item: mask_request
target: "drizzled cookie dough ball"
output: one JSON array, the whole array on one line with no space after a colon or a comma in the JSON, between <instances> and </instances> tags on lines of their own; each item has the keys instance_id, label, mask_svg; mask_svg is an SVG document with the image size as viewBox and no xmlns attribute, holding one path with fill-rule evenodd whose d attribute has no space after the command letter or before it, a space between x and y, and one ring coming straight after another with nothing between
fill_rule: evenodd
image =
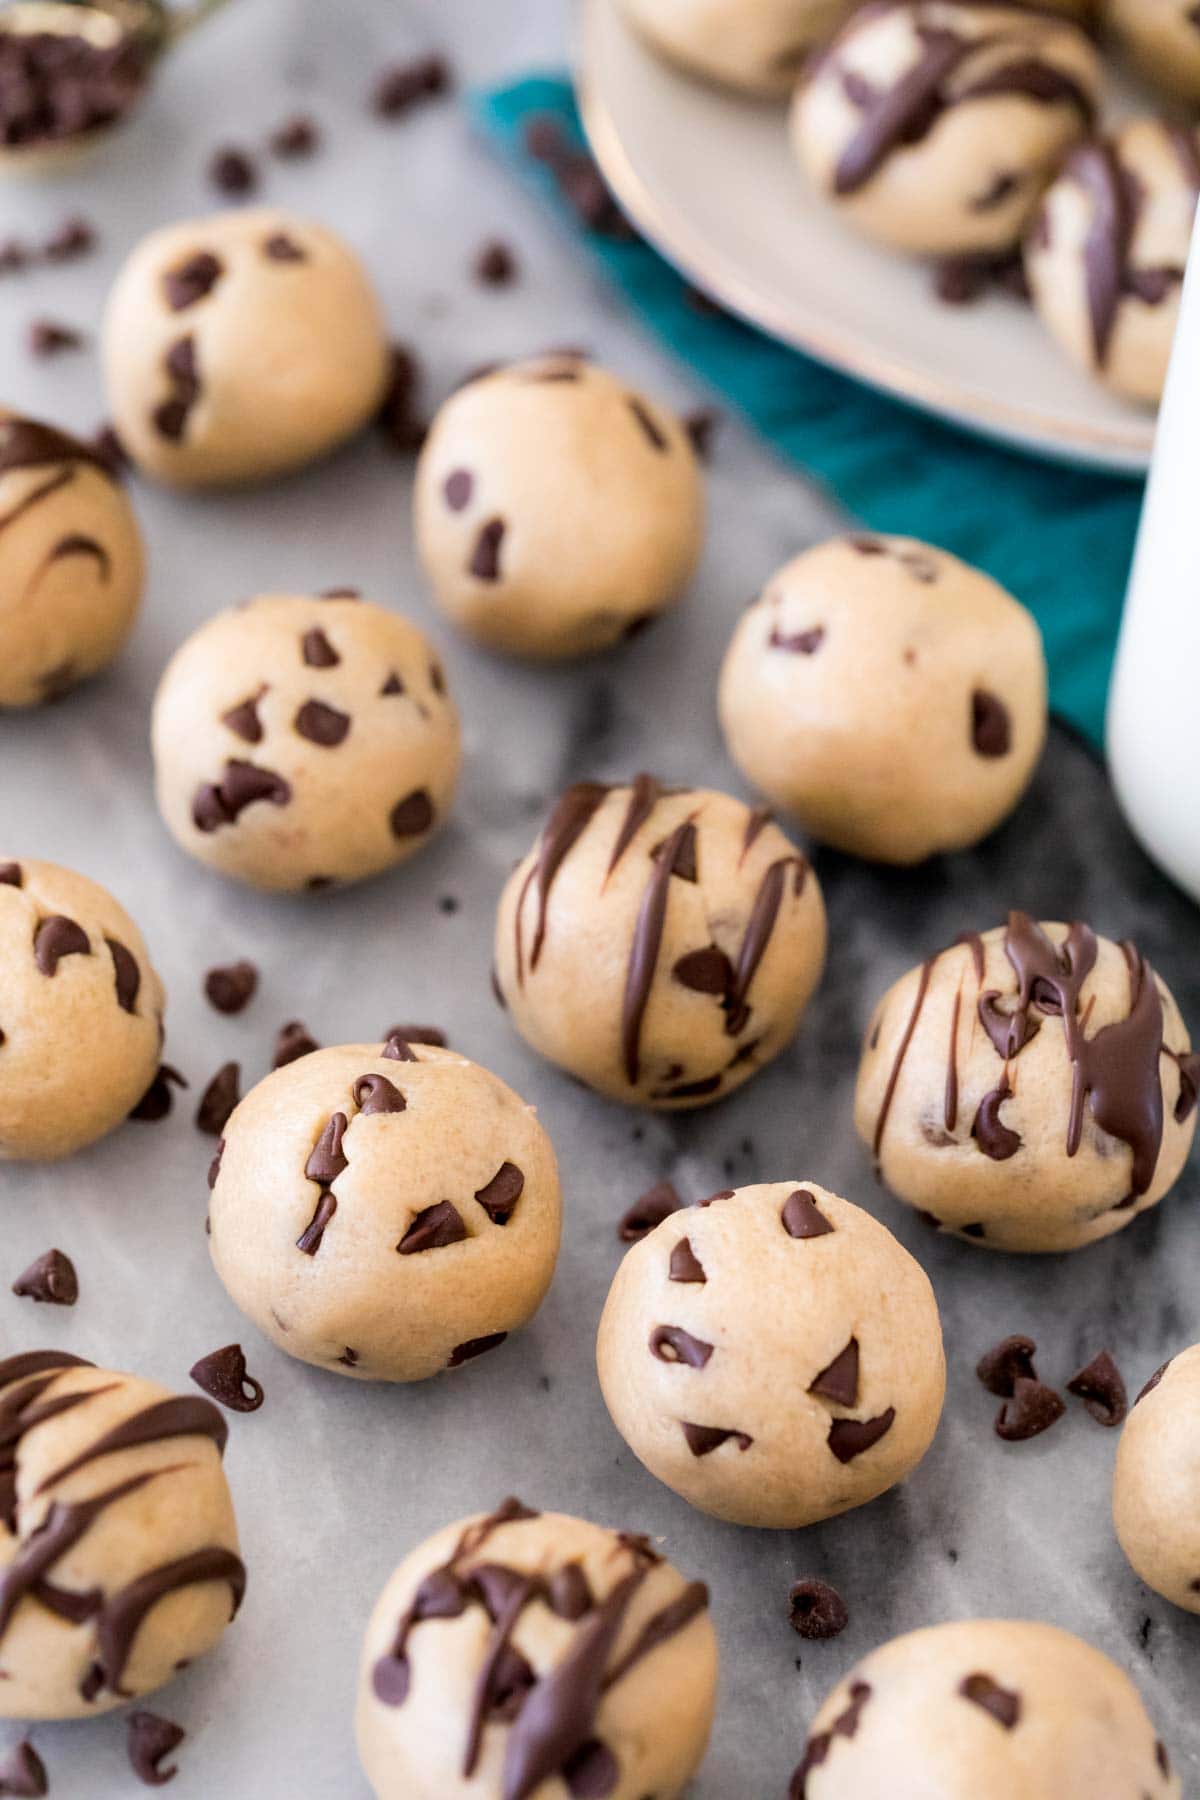
<instances>
[{"instance_id":1,"label":"drizzled cookie dough ball","mask_svg":"<svg viewBox=\"0 0 1200 1800\"><path fill-rule=\"evenodd\" d=\"M897 981L874 1012L860 1066L855 1103L856 1126L887 1186L932 1225L993 1249L1040 1252L1073 1250L1118 1231L1168 1193L1182 1169L1193 1137L1200 1069L1175 1000L1135 946L1100 938L1084 923L1040 925L1016 911L1005 926L980 935L971 932Z\"/></svg>"},{"instance_id":2,"label":"drizzled cookie dough ball","mask_svg":"<svg viewBox=\"0 0 1200 1800\"><path fill-rule=\"evenodd\" d=\"M110 468L93 447L38 421L0 412L0 707L25 707L56 699L107 665L122 647L133 624L142 591L143 561L141 539L132 510Z\"/></svg>"},{"instance_id":3,"label":"drizzled cookie dough ball","mask_svg":"<svg viewBox=\"0 0 1200 1800\"><path fill-rule=\"evenodd\" d=\"M1200 1344L1171 1359L1147 1384L1125 1423L1118 1450L1113 1491L1113 1517L1118 1540L1133 1569L1147 1585L1175 1605L1193 1613L1200 1613L1200 1456Z\"/></svg>"},{"instance_id":4,"label":"drizzled cookie dough ball","mask_svg":"<svg viewBox=\"0 0 1200 1800\"><path fill-rule=\"evenodd\" d=\"M959 0L880 0L855 12L797 93L792 116L793 146L808 180L862 232L904 251L932 255L999 255L1016 245L1044 187L1071 144L1087 133L1102 82L1098 54L1086 35L1070 20L1016 5L963 3Z\"/></svg>"},{"instance_id":5,"label":"drizzled cookie dough ball","mask_svg":"<svg viewBox=\"0 0 1200 1800\"><path fill-rule=\"evenodd\" d=\"M418 464L414 502L418 549L437 601L454 622L489 648L535 658L563 658L602 650L635 633L678 598L694 570L703 536L704 498L697 458L678 418L605 371L568 355L517 364L471 382L450 398L436 416Z\"/></svg>"},{"instance_id":6,"label":"drizzled cookie dough ball","mask_svg":"<svg viewBox=\"0 0 1200 1800\"><path fill-rule=\"evenodd\" d=\"M1029 612L993 580L949 554L909 539L861 535L831 541L795 558L773 577L735 631L721 670L718 711L729 752L747 779L823 841L859 856L902 865L973 844L997 826L1017 804L1040 756L1046 732L1046 673L1040 633Z\"/></svg>"},{"instance_id":7,"label":"drizzled cookie dough ball","mask_svg":"<svg viewBox=\"0 0 1200 1800\"><path fill-rule=\"evenodd\" d=\"M154 1691L217 1643L242 1599L245 1583L232 1504L221 1463L228 1427L215 1405L197 1396L177 1396L155 1383L96 1367L66 1352L33 1351L0 1360L0 1575L0 1717L26 1719L87 1718Z\"/></svg>"},{"instance_id":8,"label":"drizzled cookie dough ball","mask_svg":"<svg viewBox=\"0 0 1200 1800\"><path fill-rule=\"evenodd\" d=\"M377 874L416 853L445 819L455 790L460 758L459 722L440 661L423 635L406 620L343 589L324 597L265 595L219 614L185 641L165 670L155 698L152 725L158 807L180 847L222 873L266 890L317 891Z\"/></svg>"},{"instance_id":9,"label":"drizzled cookie dough ball","mask_svg":"<svg viewBox=\"0 0 1200 1800\"><path fill-rule=\"evenodd\" d=\"M1142 1800L1181 1800L1182 1788L1133 1684L1118 1667L1079 1638L1048 1624L1004 1620L947 1623L898 1637L866 1657L832 1692L815 1721L789 1791L793 1800L1007 1800L1091 1800L1127 1794Z\"/></svg>"},{"instance_id":10,"label":"drizzled cookie dough ball","mask_svg":"<svg viewBox=\"0 0 1200 1800\"><path fill-rule=\"evenodd\" d=\"M332 231L281 210L237 210L164 227L145 238L126 261L110 294L103 325L103 358L110 410L123 445L143 471L161 481L183 488L246 483L275 477L323 455L362 427L379 407L386 387L388 360L385 323L368 277L356 254Z\"/></svg>"},{"instance_id":11,"label":"drizzled cookie dough ball","mask_svg":"<svg viewBox=\"0 0 1200 1800\"><path fill-rule=\"evenodd\" d=\"M1174 337L1200 182L1200 135L1192 128L1155 119L1130 121L1113 139L1093 139L1075 149L1045 198L1025 244L1025 266L1039 315L1074 360L1121 394L1153 404L1161 398Z\"/></svg>"},{"instance_id":12,"label":"drizzled cookie dough ball","mask_svg":"<svg viewBox=\"0 0 1200 1800\"><path fill-rule=\"evenodd\" d=\"M393 1038L385 1046L349 1045L313 1052L277 1070L251 1090L229 1119L210 1173L210 1247L215 1268L235 1303L278 1347L301 1360L363 1380L416 1381L459 1366L492 1349L532 1317L550 1284L560 1238L560 1193L554 1152L532 1109L490 1072L450 1052Z\"/></svg>"},{"instance_id":13,"label":"drizzled cookie dough ball","mask_svg":"<svg viewBox=\"0 0 1200 1800\"><path fill-rule=\"evenodd\" d=\"M848 9L851 0L622 0L628 18L655 50L684 68L707 79L755 94L784 95L793 88L808 55L824 41Z\"/></svg>"},{"instance_id":14,"label":"drizzled cookie dough ball","mask_svg":"<svg viewBox=\"0 0 1200 1800\"><path fill-rule=\"evenodd\" d=\"M645 774L626 787L581 782L562 794L535 846L510 877L499 903L495 948L495 988L518 1030L537 1051L598 1091L622 1101L666 1109L694 1107L729 1094L789 1042L823 968L826 932L822 894L807 860L762 811L712 790L669 788Z\"/></svg>"},{"instance_id":15,"label":"drizzled cookie dough ball","mask_svg":"<svg viewBox=\"0 0 1200 1800\"><path fill-rule=\"evenodd\" d=\"M162 1041L164 991L137 926L106 890L77 873L46 862L0 858L0 1159L55 1160L83 1148L119 1125L144 1095L157 1070Z\"/></svg>"},{"instance_id":16,"label":"drizzled cookie dough ball","mask_svg":"<svg viewBox=\"0 0 1200 1800\"><path fill-rule=\"evenodd\" d=\"M1114 35L1141 70L1155 83L1186 100L1200 100L1200 20L1193 0L1101 0L1101 17L1106 28Z\"/></svg>"},{"instance_id":17,"label":"drizzled cookie dough ball","mask_svg":"<svg viewBox=\"0 0 1200 1800\"><path fill-rule=\"evenodd\" d=\"M356 1730L361 1761L377 1800L538 1800L558 1794L614 1800L677 1800L704 1756L716 1701L717 1649L704 1583L688 1581L641 1536L559 1514L539 1514L510 1499L492 1513L445 1528L410 1553L384 1588L367 1629L360 1674Z\"/></svg>"},{"instance_id":18,"label":"drizzled cookie dough ball","mask_svg":"<svg viewBox=\"0 0 1200 1800\"><path fill-rule=\"evenodd\" d=\"M743 1188L673 1214L627 1252L611 1287L600 1324L597 1351L600 1385L615 1426L649 1471L699 1509L735 1523L785 1529L805 1526L861 1505L907 1477L922 1459L936 1431L944 1397L945 1365L937 1306L930 1283L916 1262L873 1217L812 1183L787 1182Z\"/></svg>"}]
</instances>

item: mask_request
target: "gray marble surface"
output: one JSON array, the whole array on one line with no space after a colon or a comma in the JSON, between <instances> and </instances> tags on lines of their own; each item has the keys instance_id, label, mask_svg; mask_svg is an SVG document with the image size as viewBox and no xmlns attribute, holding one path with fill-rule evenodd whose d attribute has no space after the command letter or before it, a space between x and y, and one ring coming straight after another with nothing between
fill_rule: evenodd
<instances>
[{"instance_id":1,"label":"gray marble surface","mask_svg":"<svg viewBox=\"0 0 1200 1800\"><path fill-rule=\"evenodd\" d=\"M109 677L54 710L0 721L0 848L74 864L112 888L141 922L169 989L168 1054L193 1084L167 1123L130 1126L63 1167L4 1169L0 1351L49 1342L183 1387L198 1355L240 1337L268 1393L261 1413L233 1421L228 1459L251 1577L246 1607L219 1651L151 1703L187 1727L175 1800L332 1800L363 1795L350 1719L358 1641L375 1593L401 1554L436 1525L509 1493L660 1535L683 1568L710 1581L724 1656L720 1721L695 1800L781 1800L808 1721L828 1686L882 1638L934 1620L997 1613L1052 1619L1091 1638L1139 1680L1192 1793L1200 1791L1200 1626L1146 1593L1119 1557L1106 1514L1114 1441L1077 1408L1045 1439L1010 1448L991 1435L992 1402L970 1373L979 1351L1009 1330L1033 1333L1047 1377L1061 1381L1104 1344L1137 1386L1166 1355L1200 1335L1195 1164L1158 1213L1073 1259L1001 1259L931 1237L875 1187L849 1118L859 1033L880 990L930 948L1017 905L1135 936L1200 1022L1197 913L1152 873L1117 818L1100 768L1074 741L1057 734L1033 792L1012 823L981 851L899 877L818 855L832 923L829 973L795 1047L728 1104L688 1117L639 1119L581 1092L524 1051L488 992L492 911L503 877L564 781L654 767L670 777L737 787L714 725L713 679L735 614L772 567L837 522L828 503L727 422L711 469L712 539L688 607L618 657L551 673L498 664L455 641L432 614L411 553L408 465L372 441L265 492L190 500L136 488L152 562L146 609L133 645ZM372 263L396 334L420 346L431 404L480 361L554 343L581 343L682 407L703 399L616 308L579 254L491 164L451 105L384 129L360 105L370 74L390 55L441 43L469 81L564 59L570 19L562 0L443 0L439 6L346 0L240 0L171 66L145 116L101 158L65 179L0 191L3 230L47 231L76 208L98 221L103 251L77 266L0 280L0 390L5 401L86 430L104 413L92 351L36 365L22 349L29 319L47 313L92 331L109 277L143 229L211 206L202 168L217 141L256 141L293 106L312 107L328 130L328 148L309 165L270 166L264 195L338 224ZM198 1092L220 1061L239 1058L247 1084L266 1071L276 1026L297 1015L326 1043L373 1036L396 1017L434 1021L536 1103L560 1151L568 1210L563 1258L547 1304L530 1330L456 1379L391 1391L352 1384L289 1362L245 1327L210 1271L202 1228L209 1143L191 1123ZM689 1198L735 1182L811 1176L878 1212L930 1269L943 1310L951 1373L947 1412L933 1451L910 1484L863 1511L800 1535L740 1532L693 1513L641 1470L610 1428L593 1375L592 1332L619 1250L613 1222L644 1186L669 1173ZM158 672L177 641L215 609L259 588L353 584L411 613L439 640L466 723L468 763L454 823L424 857L391 878L313 903L271 900L239 892L189 864L165 837L151 804L146 715ZM58 1800L106 1800L133 1792L120 1719L34 1730ZM852 1626L832 1645L803 1647L785 1624L786 1587L801 1572L831 1578L850 1602ZM7 1281L52 1242L76 1258L83 1294L73 1313L48 1313L7 1295ZM220 1020L199 992L205 967L243 955L262 965L261 993L240 1020ZM522 278L501 293L473 287L467 271L480 241L498 230L518 249Z\"/></svg>"}]
</instances>

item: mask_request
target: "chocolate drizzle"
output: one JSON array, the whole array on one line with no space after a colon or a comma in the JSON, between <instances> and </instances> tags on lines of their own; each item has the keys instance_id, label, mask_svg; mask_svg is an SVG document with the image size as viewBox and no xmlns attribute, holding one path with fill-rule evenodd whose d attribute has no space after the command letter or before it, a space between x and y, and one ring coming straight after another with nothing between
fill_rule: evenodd
<instances>
[{"instance_id":1,"label":"chocolate drizzle","mask_svg":"<svg viewBox=\"0 0 1200 1800\"><path fill-rule=\"evenodd\" d=\"M935 959L931 958L922 965L912 1009L888 1076L873 1138L873 1156L878 1164L885 1130L906 1056L910 1047L925 1000Z\"/></svg>"},{"instance_id":2,"label":"chocolate drizzle","mask_svg":"<svg viewBox=\"0 0 1200 1800\"><path fill-rule=\"evenodd\" d=\"M531 887L537 885L537 920L529 961L530 972L536 969L546 937L548 903L554 880L565 859L607 797L610 789L601 783L582 782L568 788L558 801L542 833L535 860L518 897L515 919L515 947L518 985L524 985L525 973L522 920L525 900Z\"/></svg>"},{"instance_id":3,"label":"chocolate drizzle","mask_svg":"<svg viewBox=\"0 0 1200 1800\"><path fill-rule=\"evenodd\" d=\"M652 775L642 773L636 776L630 790L628 806L614 845L606 873L606 882L616 869L630 843L651 815L663 793L662 784Z\"/></svg>"},{"instance_id":4,"label":"chocolate drizzle","mask_svg":"<svg viewBox=\"0 0 1200 1800\"><path fill-rule=\"evenodd\" d=\"M677 856L684 848L693 821L687 819L673 831L653 863L638 915L629 956L622 1012L622 1050L625 1075L631 1086L637 1086L640 1074L640 1040L642 1024L657 963L666 917L669 882L674 873Z\"/></svg>"}]
</instances>

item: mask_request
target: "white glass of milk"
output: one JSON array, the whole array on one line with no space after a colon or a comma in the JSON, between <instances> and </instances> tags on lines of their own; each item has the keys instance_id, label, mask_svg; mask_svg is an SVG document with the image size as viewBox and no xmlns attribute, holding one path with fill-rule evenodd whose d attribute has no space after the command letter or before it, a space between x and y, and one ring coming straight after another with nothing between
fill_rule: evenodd
<instances>
[{"instance_id":1,"label":"white glass of milk","mask_svg":"<svg viewBox=\"0 0 1200 1800\"><path fill-rule=\"evenodd\" d=\"M1115 789L1130 826L1151 856L1191 895L1200 901L1200 221L1198 217L1166 390L1159 417L1156 442L1108 708L1107 747Z\"/></svg>"}]
</instances>

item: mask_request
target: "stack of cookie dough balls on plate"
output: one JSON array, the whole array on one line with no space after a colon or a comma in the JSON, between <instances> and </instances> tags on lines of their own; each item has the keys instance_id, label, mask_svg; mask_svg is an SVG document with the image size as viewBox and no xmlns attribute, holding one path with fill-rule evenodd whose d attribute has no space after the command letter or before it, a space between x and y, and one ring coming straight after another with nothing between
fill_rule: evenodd
<instances>
[{"instance_id":1,"label":"stack of cookie dough balls on plate","mask_svg":"<svg viewBox=\"0 0 1200 1800\"><path fill-rule=\"evenodd\" d=\"M180 489L232 485L278 476L325 454L361 428L378 409L385 393L390 359L383 316L366 272L355 253L329 229L283 211L255 209L177 223L152 233L137 246L120 272L109 297L103 325L103 361L113 423L127 452L147 475Z\"/></svg>"},{"instance_id":2,"label":"stack of cookie dough balls on plate","mask_svg":"<svg viewBox=\"0 0 1200 1800\"><path fill-rule=\"evenodd\" d=\"M437 602L455 624L491 649L531 658L558 659L604 650L649 624L681 595L696 565L704 533L704 494L697 458L684 426L668 409L579 357L563 353L509 366L469 382L444 404L433 422L416 474L415 515L418 550Z\"/></svg>"},{"instance_id":3,"label":"stack of cookie dough balls on plate","mask_svg":"<svg viewBox=\"0 0 1200 1800\"><path fill-rule=\"evenodd\" d=\"M150 1086L158 1066L163 1036L164 991L137 926L107 891L81 875L49 863L0 858L0 1160L53 1160L68 1156L110 1132L125 1119Z\"/></svg>"},{"instance_id":4,"label":"stack of cookie dough balls on plate","mask_svg":"<svg viewBox=\"0 0 1200 1800\"><path fill-rule=\"evenodd\" d=\"M373 876L416 853L445 819L456 785L460 759L460 726L441 663L424 636L406 620L343 589L321 597L267 595L228 609L203 626L179 648L162 677L154 704L152 732L159 809L171 833L184 850L225 874L265 890L316 891Z\"/></svg>"},{"instance_id":5,"label":"stack of cookie dough balls on plate","mask_svg":"<svg viewBox=\"0 0 1200 1800\"><path fill-rule=\"evenodd\" d=\"M0 1718L61 1719L94 1716L158 1688L217 1643L241 1602L246 1580L229 1490L221 1463L228 1429L217 1407L199 1396L176 1396L154 1382L100 1368L64 1352L32 1351L0 1360L0 1571Z\"/></svg>"},{"instance_id":6,"label":"stack of cookie dough balls on plate","mask_svg":"<svg viewBox=\"0 0 1200 1800\"><path fill-rule=\"evenodd\" d=\"M974 844L999 824L1022 796L1040 755L1046 734L1047 680L1040 634L1031 614L999 585L957 558L915 540L860 534L830 541L802 554L777 573L738 625L722 666L719 691L720 720L731 756L750 782L824 843L866 858L903 865Z\"/></svg>"},{"instance_id":7,"label":"stack of cookie dough balls on plate","mask_svg":"<svg viewBox=\"0 0 1200 1800\"><path fill-rule=\"evenodd\" d=\"M597 1356L600 1385L616 1428L649 1471L700 1510L739 1524L788 1529L809 1525L868 1502L913 1472L934 1438L944 1400L945 1366L937 1306L927 1276L893 1236L869 1214L812 1183L782 1182L718 1194L698 1207L673 1213L627 1253L610 1288L599 1329Z\"/></svg>"},{"instance_id":8,"label":"stack of cookie dough balls on plate","mask_svg":"<svg viewBox=\"0 0 1200 1800\"><path fill-rule=\"evenodd\" d=\"M733 1092L789 1042L823 968L826 931L822 894L807 860L762 811L715 791L671 787L642 774L629 786L577 783L561 796L535 846L512 873L499 902L495 946L495 993L531 1047L600 1093L630 1103L670 1110L699 1106Z\"/></svg>"},{"instance_id":9,"label":"stack of cookie dough balls on plate","mask_svg":"<svg viewBox=\"0 0 1200 1800\"><path fill-rule=\"evenodd\" d=\"M627 17L653 48L681 67L710 81L755 95L784 96L792 91L807 58L820 47L850 8L853 0L622 0Z\"/></svg>"},{"instance_id":10,"label":"stack of cookie dough balls on plate","mask_svg":"<svg viewBox=\"0 0 1200 1800\"><path fill-rule=\"evenodd\" d=\"M1118 1450L1113 1487L1113 1517L1118 1540L1135 1573L1152 1589L1185 1611L1200 1614L1200 1385L1200 1345L1195 1345L1173 1358L1149 1380L1126 1420Z\"/></svg>"},{"instance_id":11,"label":"stack of cookie dough balls on plate","mask_svg":"<svg viewBox=\"0 0 1200 1800\"><path fill-rule=\"evenodd\" d=\"M1164 1197L1182 1171L1196 1127L1196 1078L1188 1034L1170 991L1132 943L1113 944L1082 922L1041 924L1016 911L1004 927L965 936L902 977L881 1000L869 1027L857 1082L854 1119L887 1187L932 1225L990 1249L1038 1252L1074 1250L1117 1232Z\"/></svg>"},{"instance_id":12,"label":"stack of cookie dough balls on plate","mask_svg":"<svg viewBox=\"0 0 1200 1800\"><path fill-rule=\"evenodd\" d=\"M368 1626L360 1668L357 1725L360 1758L377 1800L444 1800L478 1794L530 1800L558 1794L609 1800L678 1800L703 1758L716 1705L717 1649L704 1583L686 1580L644 1537L557 1514L540 1514L511 1499L490 1514L444 1528L411 1553L387 1582Z\"/></svg>"},{"instance_id":13,"label":"stack of cookie dough balls on plate","mask_svg":"<svg viewBox=\"0 0 1200 1800\"><path fill-rule=\"evenodd\" d=\"M94 448L43 422L0 411L0 708L22 708L56 699L109 664L124 644L136 616L143 586L143 550L134 514L110 467Z\"/></svg>"},{"instance_id":14,"label":"stack of cookie dough balls on plate","mask_svg":"<svg viewBox=\"0 0 1200 1800\"><path fill-rule=\"evenodd\" d=\"M346 1045L315 1051L275 1071L250 1092L230 1117L210 1171L209 1241L216 1270L235 1303L272 1342L295 1358L362 1380L417 1381L495 1349L535 1313L551 1281L559 1244L561 1201L554 1151L531 1108L487 1070L450 1051L391 1038L386 1045Z\"/></svg>"}]
</instances>

